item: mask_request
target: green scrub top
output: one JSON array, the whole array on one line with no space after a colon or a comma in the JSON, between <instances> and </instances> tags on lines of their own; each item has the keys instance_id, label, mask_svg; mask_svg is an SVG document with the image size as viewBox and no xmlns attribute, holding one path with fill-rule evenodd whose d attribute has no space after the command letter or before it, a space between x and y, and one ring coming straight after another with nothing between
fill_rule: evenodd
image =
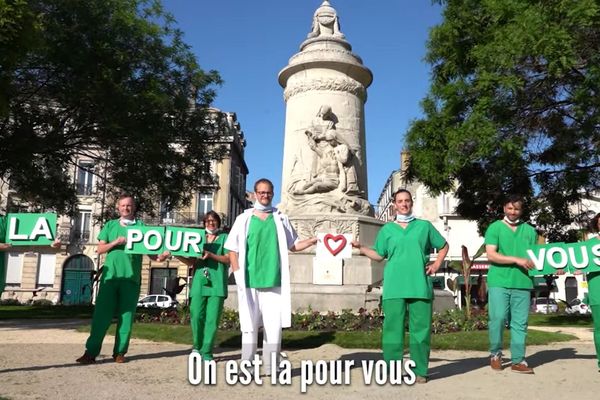
<instances>
[{"instance_id":1,"label":"green scrub top","mask_svg":"<svg viewBox=\"0 0 600 400\"><path fill-rule=\"evenodd\" d=\"M271 213L264 221L254 215L251 218L248 230L247 239L246 264L246 286L249 288L269 288L281 286L281 275L276 225Z\"/></svg>"},{"instance_id":2,"label":"green scrub top","mask_svg":"<svg viewBox=\"0 0 600 400\"><path fill-rule=\"evenodd\" d=\"M212 259L197 259L195 266L195 270L189 297L200 296L213 296L226 298L228 294L228 265L216 261ZM227 233L220 233L212 243L205 242L204 249L216 255L224 255L229 252L223 247L227 237ZM208 272L210 281L207 281L204 274L205 268Z\"/></svg>"},{"instance_id":3,"label":"green scrub top","mask_svg":"<svg viewBox=\"0 0 600 400\"><path fill-rule=\"evenodd\" d=\"M6 255L4 251L0 251L0 296L5 288L6 280L6 266L5 261ZM4 243L6 235L6 217L0 216L0 243Z\"/></svg>"},{"instance_id":4,"label":"green scrub top","mask_svg":"<svg viewBox=\"0 0 600 400\"><path fill-rule=\"evenodd\" d=\"M379 230L373 249L381 256L388 259L384 269L383 299L411 298L422 299L432 299L433 295L432 279L425 273L425 267L429 260L430 254L433 248L440 249L445 245L446 241L430 222L425 220L415 219L404 228L394 222L388 222Z\"/></svg>"},{"instance_id":5,"label":"green scrub top","mask_svg":"<svg viewBox=\"0 0 600 400\"><path fill-rule=\"evenodd\" d=\"M134 254L125 254L125 244L113 247L106 255L104 263L104 269L102 275L102 281L113 280L131 280L138 284L141 284L141 277L142 255ZM118 219L107 221L96 239L108 243L116 239L120 236L127 237L127 227L122 227ZM142 222L136 219L136 222L132 226L143 226Z\"/></svg>"},{"instance_id":6,"label":"green scrub top","mask_svg":"<svg viewBox=\"0 0 600 400\"><path fill-rule=\"evenodd\" d=\"M499 254L523 258L528 258L526 250L537 243L537 233L533 227L525 222L518 225L515 231L510 228L501 219L491 224L488 228L485 234L485 245L495 245ZM533 280L528 274L527 270L515 264L497 264L491 263L487 278L487 283L488 287L497 287L515 289L533 289Z\"/></svg>"}]
</instances>

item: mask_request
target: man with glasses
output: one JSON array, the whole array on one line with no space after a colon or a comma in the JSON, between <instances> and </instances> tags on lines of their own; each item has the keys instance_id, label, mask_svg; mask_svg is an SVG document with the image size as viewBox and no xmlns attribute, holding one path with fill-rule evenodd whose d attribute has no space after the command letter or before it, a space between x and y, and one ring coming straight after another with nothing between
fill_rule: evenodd
<instances>
[{"instance_id":1,"label":"man with glasses","mask_svg":"<svg viewBox=\"0 0 600 400\"><path fill-rule=\"evenodd\" d=\"M304 250L317 242L316 238L300 240L290 223L288 217L272 206L273 186L271 181L263 178L258 180L254 185L256 200L253 207L236 218L224 247L229 251L231 266L238 290L238 306L242 337L242 360L252 360L257 350L257 338L259 326L263 326L263 362L265 374L271 374L271 361L274 356L277 369L281 343L282 327L291 327L291 313L290 280L288 250L295 252Z\"/></svg>"}]
</instances>

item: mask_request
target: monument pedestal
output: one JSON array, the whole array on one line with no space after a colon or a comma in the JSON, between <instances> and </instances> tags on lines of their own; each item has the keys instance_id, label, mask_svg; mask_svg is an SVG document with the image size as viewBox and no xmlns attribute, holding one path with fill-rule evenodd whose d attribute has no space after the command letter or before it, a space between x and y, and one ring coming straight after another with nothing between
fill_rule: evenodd
<instances>
[{"instance_id":1,"label":"monument pedestal","mask_svg":"<svg viewBox=\"0 0 600 400\"><path fill-rule=\"evenodd\" d=\"M344 309L350 309L355 312L361 307L371 310L379 306L381 291L379 287L367 293L368 286L380 281L383 277L383 262L375 262L366 257L360 255L358 249L353 249L351 259L336 259L316 258L314 246L308 252L290 253L290 273L292 288L292 310L305 310L310 309L323 312L330 311L340 312ZM372 246L383 222L369 216L346 214L331 214L295 215L291 214L290 220L301 239L315 236L319 233L348 234L363 245Z\"/></svg>"}]
</instances>

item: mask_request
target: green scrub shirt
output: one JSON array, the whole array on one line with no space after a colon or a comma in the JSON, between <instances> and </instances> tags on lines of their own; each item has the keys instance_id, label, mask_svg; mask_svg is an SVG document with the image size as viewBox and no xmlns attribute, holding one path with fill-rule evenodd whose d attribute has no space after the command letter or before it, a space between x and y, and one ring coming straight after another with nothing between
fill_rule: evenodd
<instances>
[{"instance_id":1,"label":"green scrub shirt","mask_svg":"<svg viewBox=\"0 0 600 400\"><path fill-rule=\"evenodd\" d=\"M383 299L411 298L418 299L432 299L433 291L431 278L425 274L425 267L429 260L430 254L433 248L440 249L445 245L446 241L430 222L425 220L415 219L404 228L394 222L386 223L378 233L373 249L382 257L387 258L387 262L384 271Z\"/></svg>"},{"instance_id":2,"label":"green scrub shirt","mask_svg":"<svg viewBox=\"0 0 600 400\"><path fill-rule=\"evenodd\" d=\"M269 288L281 286L281 275L276 225L271 213L264 221L253 215L248 229L247 240L246 265L246 283L248 288Z\"/></svg>"},{"instance_id":3,"label":"green scrub shirt","mask_svg":"<svg viewBox=\"0 0 600 400\"><path fill-rule=\"evenodd\" d=\"M485 234L485 245L495 245L499 254L523 258L527 258L526 250L537 243L537 234L534 228L530 225L526 223L520 223L515 231L510 228L503 221L499 220L491 224L488 228ZM487 278L487 283L488 287L498 287L516 289L533 289L533 280L528 274L527 270L514 264L497 264L491 263Z\"/></svg>"}]
</instances>

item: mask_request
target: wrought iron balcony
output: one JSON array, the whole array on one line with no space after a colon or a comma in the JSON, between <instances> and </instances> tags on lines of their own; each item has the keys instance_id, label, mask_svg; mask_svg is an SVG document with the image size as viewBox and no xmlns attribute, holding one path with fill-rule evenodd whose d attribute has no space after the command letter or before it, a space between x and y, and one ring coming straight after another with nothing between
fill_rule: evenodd
<instances>
[{"instance_id":1,"label":"wrought iron balcony","mask_svg":"<svg viewBox=\"0 0 600 400\"><path fill-rule=\"evenodd\" d=\"M157 216L153 217L147 215L141 216L144 223L148 225L179 225L186 226L188 225L193 226L202 225L203 223L204 214L195 212L179 212L174 211L168 212L161 213Z\"/></svg>"}]
</instances>

